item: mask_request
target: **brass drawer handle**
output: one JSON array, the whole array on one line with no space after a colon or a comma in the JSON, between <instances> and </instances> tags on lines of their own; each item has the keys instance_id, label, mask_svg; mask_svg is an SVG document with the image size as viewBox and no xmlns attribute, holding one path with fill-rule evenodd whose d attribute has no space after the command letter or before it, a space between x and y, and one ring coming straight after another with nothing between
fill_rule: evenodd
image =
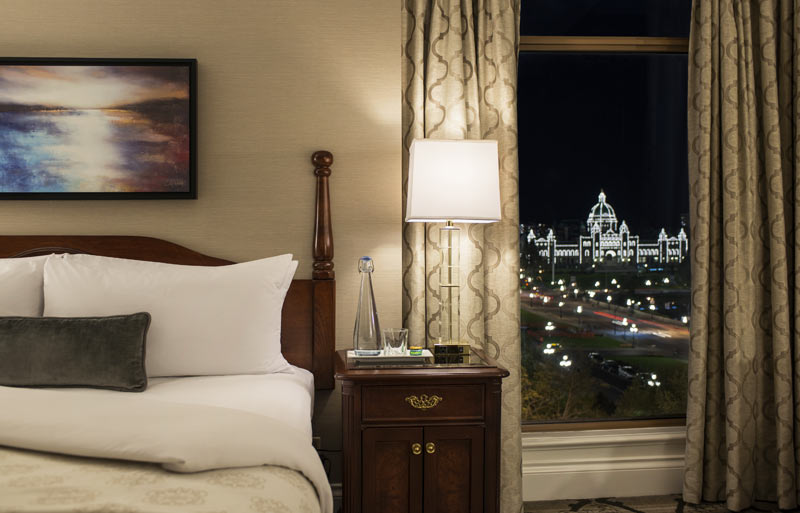
<instances>
[{"instance_id":1,"label":"brass drawer handle","mask_svg":"<svg viewBox=\"0 0 800 513\"><path fill-rule=\"evenodd\" d=\"M418 398L416 395L407 396L404 400L408 403L413 407L417 409L423 410L427 410L434 407L440 402L444 399L437 395L429 396L425 394L421 394Z\"/></svg>"},{"instance_id":2,"label":"brass drawer handle","mask_svg":"<svg viewBox=\"0 0 800 513\"><path fill-rule=\"evenodd\" d=\"M422 447L421 444L417 443L413 443L412 446L412 454L415 455L420 455L422 451Z\"/></svg>"},{"instance_id":3,"label":"brass drawer handle","mask_svg":"<svg viewBox=\"0 0 800 513\"><path fill-rule=\"evenodd\" d=\"M436 450L436 447L434 443L430 442L428 443L427 443L425 447L428 454L434 454Z\"/></svg>"}]
</instances>

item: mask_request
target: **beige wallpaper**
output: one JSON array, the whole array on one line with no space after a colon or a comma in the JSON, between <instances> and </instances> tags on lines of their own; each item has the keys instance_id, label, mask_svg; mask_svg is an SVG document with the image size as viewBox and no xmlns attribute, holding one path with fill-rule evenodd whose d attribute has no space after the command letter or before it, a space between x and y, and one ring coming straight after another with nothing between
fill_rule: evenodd
<instances>
[{"instance_id":1,"label":"beige wallpaper","mask_svg":"<svg viewBox=\"0 0 800 513\"><path fill-rule=\"evenodd\" d=\"M209 254L240 261L291 251L301 261L297 277L310 278L314 183L310 155L317 148L333 151L332 199L337 279L337 347L350 347L358 288L356 260L366 253L376 261L375 287L383 325L400 327L401 269L399 17L398 2L386 0L0 0L0 55L42 57L145 57L198 58L199 200L173 201L97 201L0 202L0 232L7 234L109 234L145 235L163 238ZM336 398L319 397L318 409L326 414L327 432L335 429Z\"/></svg>"}]
</instances>

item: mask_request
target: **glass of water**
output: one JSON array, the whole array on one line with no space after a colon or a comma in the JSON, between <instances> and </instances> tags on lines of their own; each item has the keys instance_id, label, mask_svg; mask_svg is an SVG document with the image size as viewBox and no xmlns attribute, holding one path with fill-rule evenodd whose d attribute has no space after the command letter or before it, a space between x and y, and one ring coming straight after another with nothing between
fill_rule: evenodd
<instances>
[{"instance_id":1,"label":"glass of water","mask_svg":"<svg viewBox=\"0 0 800 513\"><path fill-rule=\"evenodd\" d=\"M398 328L388 328L383 330L383 354L389 356L403 355L406 354L406 348L408 333L408 329Z\"/></svg>"}]
</instances>

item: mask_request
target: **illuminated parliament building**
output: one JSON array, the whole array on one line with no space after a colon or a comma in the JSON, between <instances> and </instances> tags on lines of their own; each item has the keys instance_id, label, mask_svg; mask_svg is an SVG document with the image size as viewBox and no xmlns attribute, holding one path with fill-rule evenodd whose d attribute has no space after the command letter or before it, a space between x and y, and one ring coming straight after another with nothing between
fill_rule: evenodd
<instances>
[{"instance_id":1,"label":"illuminated parliament building","mask_svg":"<svg viewBox=\"0 0 800 513\"><path fill-rule=\"evenodd\" d=\"M539 256L549 262L571 265L593 264L602 262L627 264L679 264L688 256L688 238L682 227L677 236L669 237L663 227L656 241L640 241L639 235L631 235L628 227L624 220L619 225L614 209L606 201L606 196L601 189L597 202L590 211L587 220L588 235L580 235L577 242L558 241L551 228L546 237L535 239L532 229L527 236L529 243L535 240L535 248Z\"/></svg>"}]
</instances>

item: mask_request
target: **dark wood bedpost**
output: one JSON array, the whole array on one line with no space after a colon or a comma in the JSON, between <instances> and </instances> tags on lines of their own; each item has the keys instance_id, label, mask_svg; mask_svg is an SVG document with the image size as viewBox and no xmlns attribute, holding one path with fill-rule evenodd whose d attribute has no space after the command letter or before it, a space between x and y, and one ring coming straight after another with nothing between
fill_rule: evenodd
<instances>
[{"instance_id":1,"label":"dark wood bedpost","mask_svg":"<svg viewBox=\"0 0 800 513\"><path fill-rule=\"evenodd\" d=\"M333 368L333 360L335 347L335 275L333 258L334 254L329 188L330 167L333 162L333 154L327 151L316 151L311 159L315 168L314 173L317 178L316 211L313 246L313 268L314 356L314 372L317 388L334 388Z\"/></svg>"},{"instance_id":2,"label":"dark wood bedpost","mask_svg":"<svg viewBox=\"0 0 800 513\"><path fill-rule=\"evenodd\" d=\"M333 162L333 155L327 151L316 151L311 158L315 168L314 172L317 178L316 211L315 229L313 247L313 280L331 280L335 278L334 264L333 262L334 250L331 219L329 191L329 177L331 173L330 167Z\"/></svg>"}]
</instances>

